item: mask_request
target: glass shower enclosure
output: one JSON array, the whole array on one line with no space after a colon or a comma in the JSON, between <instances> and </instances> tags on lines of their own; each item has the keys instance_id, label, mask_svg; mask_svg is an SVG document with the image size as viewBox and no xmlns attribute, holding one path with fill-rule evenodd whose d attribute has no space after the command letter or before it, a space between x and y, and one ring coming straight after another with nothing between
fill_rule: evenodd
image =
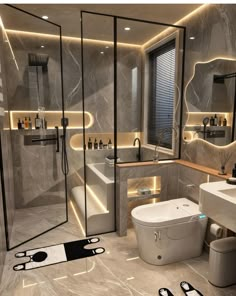
<instances>
[{"instance_id":1,"label":"glass shower enclosure","mask_svg":"<svg viewBox=\"0 0 236 296\"><path fill-rule=\"evenodd\" d=\"M6 5L0 5L0 79L1 155L1 178L7 246L10 250L67 221L67 196L65 170L65 159L63 153L65 146L65 126L61 127L61 119L64 119L64 107L62 73L62 54L61 27L57 25L16 8Z\"/></svg>"},{"instance_id":2,"label":"glass shower enclosure","mask_svg":"<svg viewBox=\"0 0 236 296\"><path fill-rule=\"evenodd\" d=\"M117 180L116 171L116 163L154 160L155 145L150 145L147 141L149 92L150 88L149 52L169 38L176 39L176 44L175 98L172 108L170 131L173 149L171 153L159 152L159 159L175 159L180 157L181 121L183 86L185 31L184 27L97 13L81 11L81 45L82 87L83 112L84 116L88 111L93 117L93 124L89 126L83 125L83 141L81 145L84 155L84 168L82 176L84 187L84 195L77 198L77 204L82 218L85 222L85 234L92 235L116 230L116 184ZM156 136L156 146L160 141L160 133L164 137L159 130Z\"/></svg>"}]
</instances>

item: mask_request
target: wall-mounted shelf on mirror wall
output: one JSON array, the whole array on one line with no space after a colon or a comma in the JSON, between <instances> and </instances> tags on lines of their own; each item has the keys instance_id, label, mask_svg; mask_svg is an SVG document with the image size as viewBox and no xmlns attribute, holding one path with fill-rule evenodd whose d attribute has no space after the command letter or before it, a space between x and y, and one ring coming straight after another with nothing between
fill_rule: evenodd
<instances>
[{"instance_id":1,"label":"wall-mounted shelf on mirror wall","mask_svg":"<svg viewBox=\"0 0 236 296\"><path fill-rule=\"evenodd\" d=\"M18 129L17 124L19 117L22 121L25 117L30 117L33 125L33 130L34 128L34 122L35 118L38 113L38 110L24 110L16 110L8 112L10 113L10 127L13 131ZM69 124L68 129L83 129L83 112L81 111L65 111L63 115L69 119ZM45 111L45 118L47 122L47 129L54 129L56 125L60 127L58 128L62 128L61 125L62 111ZM93 125L94 121L93 115L85 110L85 129L89 128Z\"/></svg>"},{"instance_id":2,"label":"wall-mounted shelf on mirror wall","mask_svg":"<svg viewBox=\"0 0 236 296\"><path fill-rule=\"evenodd\" d=\"M140 138L141 134L140 132L118 132L117 135L117 147L122 149L123 148L138 148L137 146L133 146L133 142L136 137ZM98 144L101 139L103 143L104 144L108 144L109 139L111 139L112 143L112 148L114 148L114 133L103 133L97 132L99 133L86 133L85 137L86 147L87 150L88 146L88 142L90 137L92 141L93 144L96 138ZM83 149L83 135L81 132L80 134L76 134L71 137L70 140L70 147L74 150L78 151L82 151Z\"/></svg>"},{"instance_id":3,"label":"wall-mounted shelf on mirror wall","mask_svg":"<svg viewBox=\"0 0 236 296\"><path fill-rule=\"evenodd\" d=\"M218 119L218 121L220 117L222 120L222 126L223 124L223 120L225 117L227 121L227 125L231 125L230 124L232 121L233 113L231 112L193 112L187 112L188 116L188 121L186 126L191 126L202 125L203 127L203 119L206 117L210 118L215 116L216 113ZM208 125L206 126L209 126L209 122Z\"/></svg>"}]
</instances>

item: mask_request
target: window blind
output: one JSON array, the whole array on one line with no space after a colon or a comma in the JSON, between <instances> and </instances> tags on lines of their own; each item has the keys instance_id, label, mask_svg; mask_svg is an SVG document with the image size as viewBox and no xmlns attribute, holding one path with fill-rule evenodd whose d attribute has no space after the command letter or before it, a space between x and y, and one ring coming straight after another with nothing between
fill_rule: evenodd
<instances>
[{"instance_id":1,"label":"window blind","mask_svg":"<svg viewBox=\"0 0 236 296\"><path fill-rule=\"evenodd\" d=\"M167 148L172 149L172 133L174 110L175 79L175 40L171 40L171 41L151 52L149 57L150 59L150 92L148 124L148 144L158 145Z\"/></svg>"}]
</instances>

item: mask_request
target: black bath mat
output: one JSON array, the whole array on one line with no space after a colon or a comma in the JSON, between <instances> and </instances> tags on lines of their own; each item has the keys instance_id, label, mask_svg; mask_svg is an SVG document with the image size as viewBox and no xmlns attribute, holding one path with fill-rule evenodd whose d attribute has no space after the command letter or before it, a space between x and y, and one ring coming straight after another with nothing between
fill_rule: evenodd
<instances>
[{"instance_id":1,"label":"black bath mat","mask_svg":"<svg viewBox=\"0 0 236 296\"><path fill-rule=\"evenodd\" d=\"M199 291L195 289L192 285L185 281L182 281L180 284L181 287L183 291L186 296L203 296L203 294Z\"/></svg>"},{"instance_id":2,"label":"black bath mat","mask_svg":"<svg viewBox=\"0 0 236 296\"><path fill-rule=\"evenodd\" d=\"M16 271L29 270L46 266L74 260L83 258L93 256L104 253L105 249L101 247L92 249L85 249L84 246L96 243L100 241L100 239L96 237L87 239L74 241L62 244L54 245L49 246L35 249L28 250L21 252L16 253L14 257L21 258L29 257L30 261L16 265L12 268Z\"/></svg>"},{"instance_id":3,"label":"black bath mat","mask_svg":"<svg viewBox=\"0 0 236 296\"><path fill-rule=\"evenodd\" d=\"M170 291L170 290L166 288L163 288L159 289L158 293L159 291L159 296L174 296Z\"/></svg>"}]
</instances>

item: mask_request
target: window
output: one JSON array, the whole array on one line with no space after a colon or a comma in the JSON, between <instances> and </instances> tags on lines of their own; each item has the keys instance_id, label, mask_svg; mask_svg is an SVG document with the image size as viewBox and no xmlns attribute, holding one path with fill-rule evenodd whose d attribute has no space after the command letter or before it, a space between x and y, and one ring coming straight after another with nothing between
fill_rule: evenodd
<instances>
[{"instance_id":1,"label":"window","mask_svg":"<svg viewBox=\"0 0 236 296\"><path fill-rule=\"evenodd\" d=\"M174 39L149 53L150 69L150 93L148 117L148 134L147 136L148 144L157 145L164 148L173 149L173 132L175 92L175 39Z\"/></svg>"}]
</instances>

